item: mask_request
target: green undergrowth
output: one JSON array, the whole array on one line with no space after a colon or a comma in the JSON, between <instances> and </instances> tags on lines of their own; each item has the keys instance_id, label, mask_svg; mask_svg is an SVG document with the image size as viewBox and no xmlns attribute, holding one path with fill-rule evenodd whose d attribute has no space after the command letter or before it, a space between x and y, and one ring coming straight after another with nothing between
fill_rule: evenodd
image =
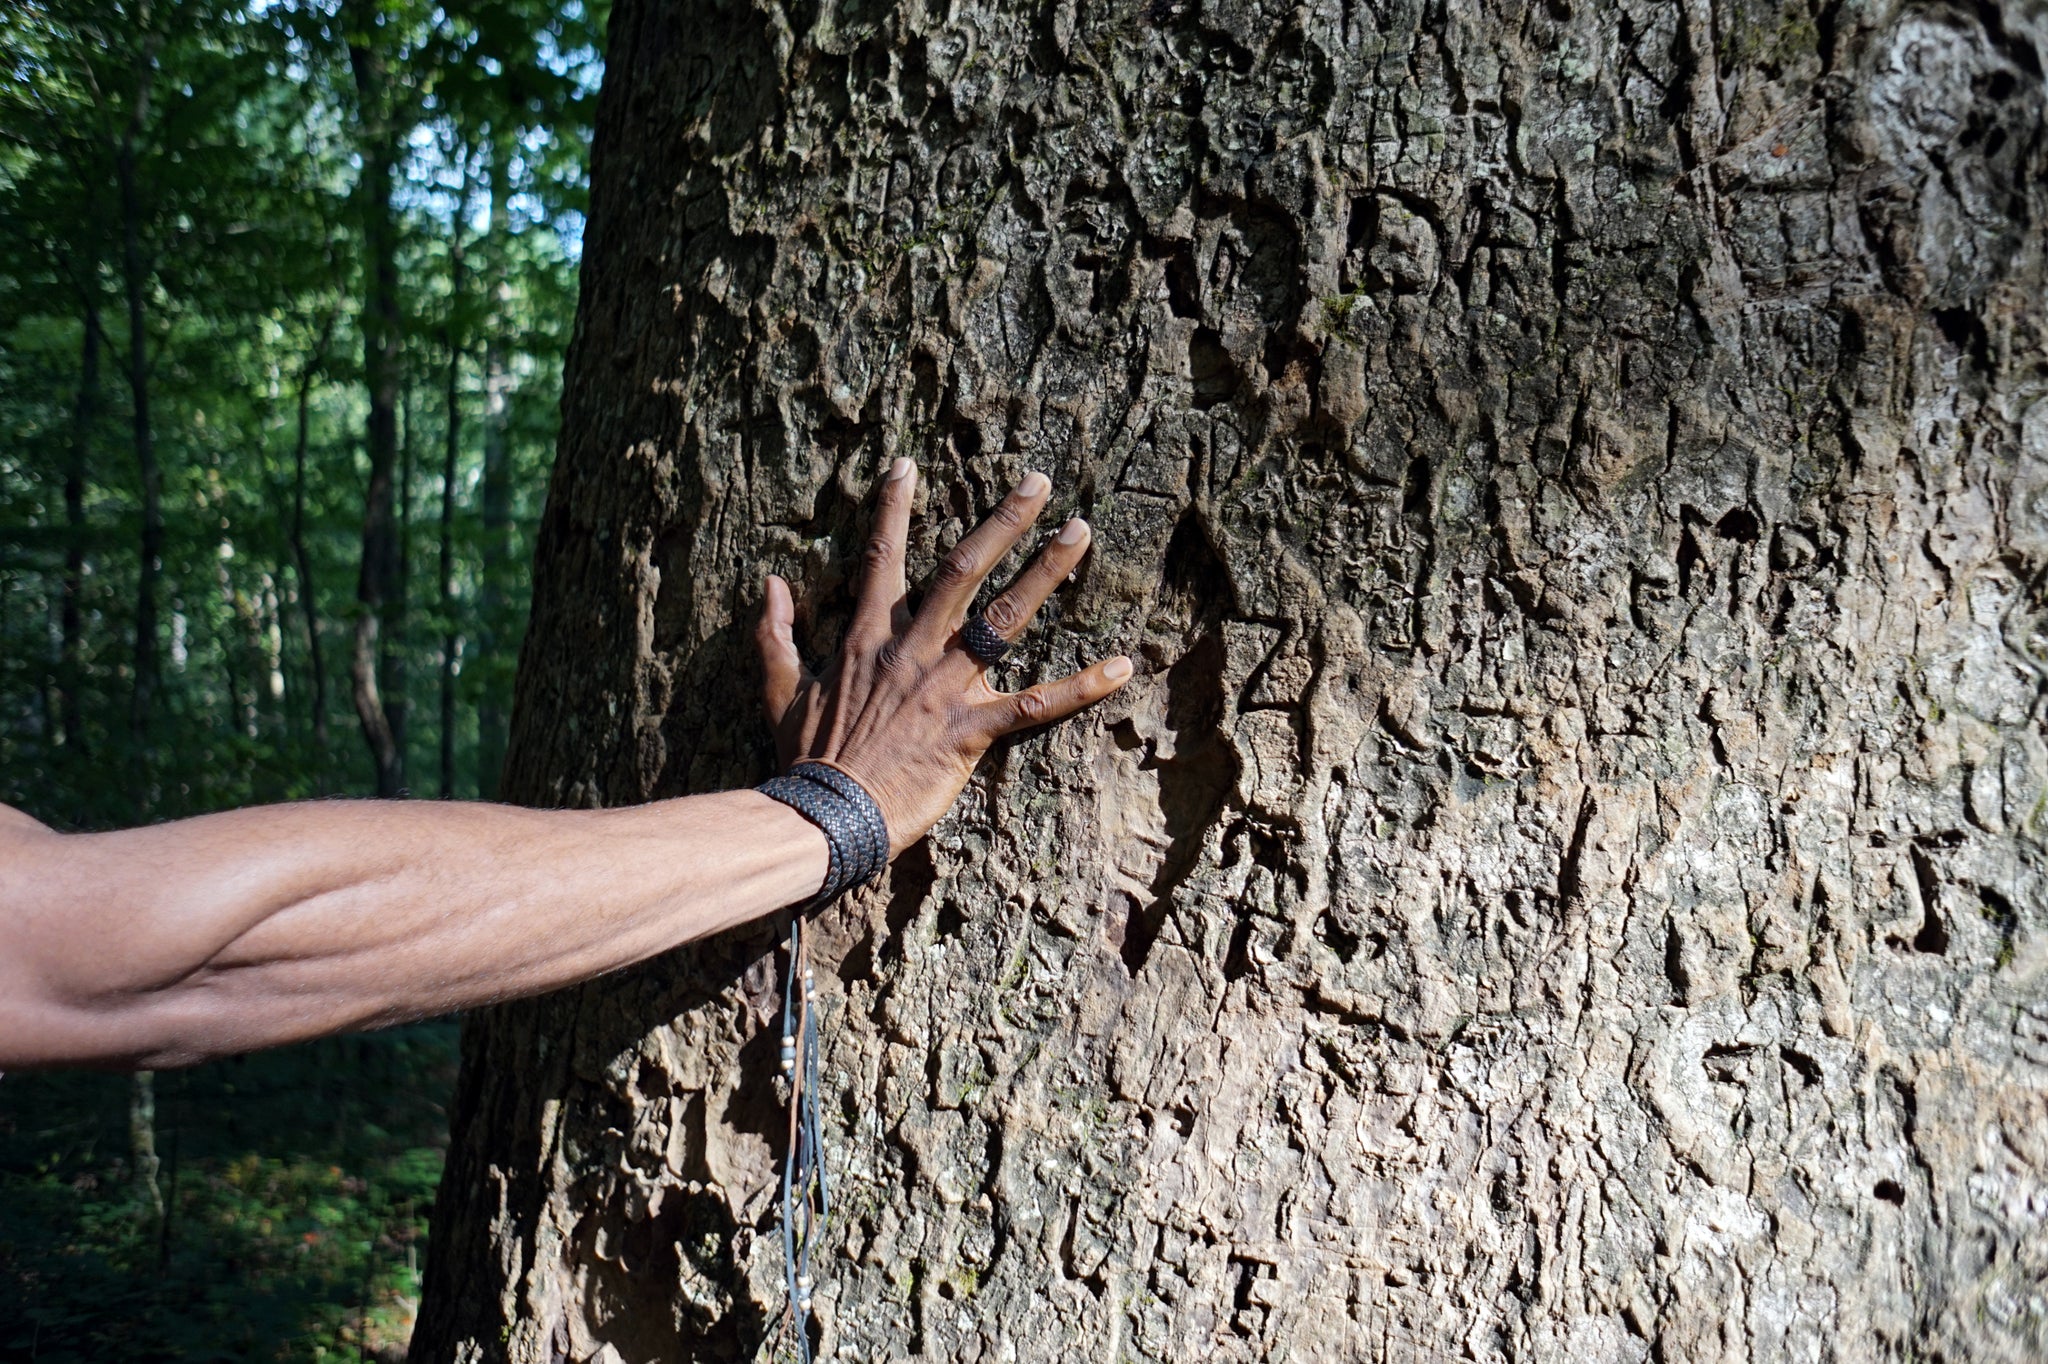
<instances>
[{"instance_id":1,"label":"green undergrowth","mask_svg":"<svg viewBox=\"0 0 2048 1364\"><path fill-rule=\"evenodd\" d=\"M455 1025L441 1022L317 1042L156 1076L155 1136L165 1217L159 1218L133 1176L129 1130L129 1077L78 1072L9 1075L0 1080L0 1361L300 1361L402 1358L418 1299L428 1217L446 1149L445 1096L451 1092L456 1059Z\"/></svg>"}]
</instances>

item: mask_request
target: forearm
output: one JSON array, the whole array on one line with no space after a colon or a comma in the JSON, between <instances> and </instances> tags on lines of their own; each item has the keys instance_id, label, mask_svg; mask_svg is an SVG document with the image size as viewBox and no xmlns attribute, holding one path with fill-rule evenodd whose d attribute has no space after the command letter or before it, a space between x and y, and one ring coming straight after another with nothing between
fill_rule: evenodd
<instances>
[{"instance_id":1,"label":"forearm","mask_svg":"<svg viewBox=\"0 0 2048 1364\"><path fill-rule=\"evenodd\" d=\"M276 1044L353 1027L375 1026L544 991L615 969L801 899L818 888L826 867L823 835L794 811L745 790L617 810L541 812L484 804L329 802L259 808L119 833L46 837L61 876L35 876L33 854L0 869L0 922L14 937L15 970L40 968L37 1027L0 1003L0 1068L66 1058L163 1065ZM107 944L107 951L78 951L79 942Z\"/></svg>"}]
</instances>

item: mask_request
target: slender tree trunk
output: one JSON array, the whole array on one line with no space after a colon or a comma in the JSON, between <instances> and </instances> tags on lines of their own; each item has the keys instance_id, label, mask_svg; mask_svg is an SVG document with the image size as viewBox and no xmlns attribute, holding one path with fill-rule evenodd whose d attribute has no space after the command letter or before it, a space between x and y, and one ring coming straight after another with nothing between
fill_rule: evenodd
<instances>
[{"instance_id":1,"label":"slender tree trunk","mask_svg":"<svg viewBox=\"0 0 2048 1364\"><path fill-rule=\"evenodd\" d=\"M177 1210L180 1168L181 1127L173 1125L169 1134L170 1151L163 1180L164 1187L162 1200L163 1210L158 1223L156 1264L160 1275L167 1265L174 1235L174 1222Z\"/></svg>"},{"instance_id":2,"label":"slender tree trunk","mask_svg":"<svg viewBox=\"0 0 2048 1364\"><path fill-rule=\"evenodd\" d=\"M414 439L416 425L415 392L409 376L402 385L401 411L403 416L399 472L395 494L397 509L397 565L394 591L386 607L380 670L380 688L403 770L407 749L410 714L409 669L409 641L413 494L416 476L416 453Z\"/></svg>"},{"instance_id":3,"label":"slender tree trunk","mask_svg":"<svg viewBox=\"0 0 2048 1364\"><path fill-rule=\"evenodd\" d=\"M60 609L60 733L67 752L74 757L84 754L84 740L81 692L84 680L82 610L86 533L84 498L94 428L100 403L100 355L102 335L96 300L88 295L83 308L79 384L75 401L72 440L64 481L66 545Z\"/></svg>"},{"instance_id":4,"label":"slender tree trunk","mask_svg":"<svg viewBox=\"0 0 2048 1364\"><path fill-rule=\"evenodd\" d=\"M246 579L237 579L235 552L240 548L230 539L223 542L223 553L216 563L222 606L232 629L222 643L231 726L253 741L265 737L265 705L271 664L266 646L265 604L263 599L264 573L244 554L240 555Z\"/></svg>"},{"instance_id":5,"label":"slender tree trunk","mask_svg":"<svg viewBox=\"0 0 2048 1364\"><path fill-rule=\"evenodd\" d=\"M462 163L462 187L451 214L449 253L450 289L449 318L444 338L446 353L444 439L438 536L438 589L442 628L439 667L439 795L446 800L456 795L456 684L461 645L454 590L454 519L462 424L460 385L465 336L459 320L467 285L463 219L469 208L472 191L470 166L466 151Z\"/></svg>"},{"instance_id":6,"label":"slender tree trunk","mask_svg":"<svg viewBox=\"0 0 2048 1364\"><path fill-rule=\"evenodd\" d=\"M160 1162L156 1147L154 1078L151 1070L133 1072L129 1079L128 1126L131 1174L143 1217L160 1227L164 1216L164 1203L158 1180Z\"/></svg>"},{"instance_id":7,"label":"slender tree trunk","mask_svg":"<svg viewBox=\"0 0 2048 1364\"><path fill-rule=\"evenodd\" d=\"M489 285L492 304L487 320L483 362L484 406L482 425L483 460L480 493L481 552L477 617L478 659L487 669L497 664L505 647L506 582L512 570L511 532L510 405L512 386L505 336L510 327L509 288L505 280L509 253L510 141L501 133L493 148L489 166L489 248L494 277ZM502 688L487 674L479 698L478 784L481 797L493 800L499 792L507 733Z\"/></svg>"},{"instance_id":8,"label":"slender tree trunk","mask_svg":"<svg viewBox=\"0 0 2048 1364\"><path fill-rule=\"evenodd\" d=\"M159 36L150 32L139 47L128 119L116 148L116 170L121 208L123 272L128 322L128 373L131 401L131 429L142 500L130 713L130 739L146 773L151 749L151 714L160 671L158 648L158 585L161 573L163 544L162 477L155 453L150 408L146 298L150 270L141 241L142 208L136 161L138 144L148 123ZM139 8L136 23L146 32L151 19L147 3ZM148 777L138 787L145 808L150 799Z\"/></svg>"},{"instance_id":9,"label":"slender tree trunk","mask_svg":"<svg viewBox=\"0 0 2048 1364\"><path fill-rule=\"evenodd\" d=\"M334 326L331 317L321 330L317 344L300 372L296 397L296 427L294 447L293 498L289 537L308 646L310 718L316 751L324 754L328 747L326 677L317 594L306 530L307 457L310 434L310 395L315 376L324 365ZM320 764L315 764L315 790L326 791L326 781Z\"/></svg>"},{"instance_id":10,"label":"slender tree trunk","mask_svg":"<svg viewBox=\"0 0 2048 1364\"><path fill-rule=\"evenodd\" d=\"M253 599L255 660L258 675L256 723L272 756L285 753L296 736L287 673L285 637L291 632L287 616L286 583L292 572L284 558L273 558L257 576ZM265 760L258 764L254 794L259 801L268 802L288 798L304 770L286 762Z\"/></svg>"},{"instance_id":11,"label":"slender tree trunk","mask_svg":"<svg viewBox=\"0 0 2048 1364\"><path fill-rule=\"evenodd\" d=\"M365 498L357 613L350 664L353 702L375 767L377 795L398 796L404 784L403 754L380 679L391 641L386 638L389 616L402 591L395 510L401 334L396 257L396 229L392 192L399 137L389 111L388 77L371 18L373 8L359 3L350 9L357 31L348 48L361 113L363 176L359 191L363 213L365 298L360 324L364 339L364 375L369 405L365 441L370 468Z\"/></svg>"},{"instance_id":12,"label":"slender tree trunk","mask_svg":"<svg viewBox=\"0 0 2048 1364\"><path fill-rule=\"evenodd\" d=\"M760 780L770 766L749 642L762 572L789 575L831 645L863 538L860 498L896 453L926 470L912 577L1031 467L1097 526L1096 551L999 677L1012 687L1121 649L1141 663L1127 691L1078 721L1006 746L883 888L828 909L815 928L833 1217L816 1298L821 1360L2021 1361L2048 1355L2048 1063L2048 392L2046 30L2020 6L1408 6L960 4L795 10L748 0L618 0L598 124L581 308L513 718L505 794L539 806L609 806ZM777 1213L776 956L764 925L555 996L470 1018L415 1360L787 1359Z\"/></svg>"},{"instance_id":13,"label":"slender tree trunk","mask_svg":"<svg viewBox=\"0 0 2048 1364\"><path fill-rule=\"evenodd\" d=\"M224 728L230 732L241 730L253 721L255 675L250 671L245 675L245 667L254 651L246 605L226 561L216 554L214 566L221 611L225 623L219 645L224 687Z\"/></svg>"}]
</instances>

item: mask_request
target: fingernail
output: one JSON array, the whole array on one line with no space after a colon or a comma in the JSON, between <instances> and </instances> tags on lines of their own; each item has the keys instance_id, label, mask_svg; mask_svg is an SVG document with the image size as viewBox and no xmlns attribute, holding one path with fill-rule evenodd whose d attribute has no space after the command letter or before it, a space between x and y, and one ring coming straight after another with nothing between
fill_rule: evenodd
<instances>
[{"instance_id":1,"label":"fingernail","mask_svg":"<svg viewBox=\"0 0 2048 1364\"><path fill-rule=\"evenodd\" d=\"M1121 681L1129 677L1134 669L1129 657L1119 656L1110 660L1103 665L1103 675L1111 681Z\"/></svg>"},{"instance_id":2,"label":"fingernail","mask_svg":"<svg viewBox=\"0 0 2048 1364\"><path fill-rule=\"evenodd\" d=\"M894 481L902 478L910 472L913 466L912 461L906 457L898 457L893 462L888 472L887 481Z\"/></svg>"},{"instance_id":3,"label":"fingernail","mask_svg":"<svg viewBox=\"0 0 2048 1364\"><path fill-rule=\"evenodd\" d=\"M1089 531L1087 523L1079 517L1068 520L1058 533L1056 539L1059 543L1070 546L1080 543L1087 538Z\"/></svg>"},{"instance_id":4,"label":"fingernail","mask_svg":"<svg viewBox=\"0 0 2048 1364\"><path fill-rule=\"evenodd\" d=\"M1036 497L1048 491L1050 487L1049 479L1041 472L1033 471L1025 476L1017 488L1019 494L1026 497Z\"/></svg>"}]
</instances>

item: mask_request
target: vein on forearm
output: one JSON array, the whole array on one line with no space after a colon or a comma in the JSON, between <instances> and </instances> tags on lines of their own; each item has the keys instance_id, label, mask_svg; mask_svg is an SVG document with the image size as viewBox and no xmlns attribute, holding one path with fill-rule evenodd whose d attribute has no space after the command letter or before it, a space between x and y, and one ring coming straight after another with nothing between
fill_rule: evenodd
<instances>
[{"instance_id":1,"label":"vein on forearm","mask_svg":"<svg viewBox=\"0 0 2048 1364\"><path fill-rule=\"evenodd\" d=\"M332 801L244 811L118 834L44 835L33 855L0 874L0 923L33 959L48 1010L41 1024L112 1055L195 1055L240 1050L347 1028L393 1022L538 992L615 969L796 899L822 876L822 837L771 801L742 791L611 811L537 812L501 806Z\"/></svg>"}]
</instances>

